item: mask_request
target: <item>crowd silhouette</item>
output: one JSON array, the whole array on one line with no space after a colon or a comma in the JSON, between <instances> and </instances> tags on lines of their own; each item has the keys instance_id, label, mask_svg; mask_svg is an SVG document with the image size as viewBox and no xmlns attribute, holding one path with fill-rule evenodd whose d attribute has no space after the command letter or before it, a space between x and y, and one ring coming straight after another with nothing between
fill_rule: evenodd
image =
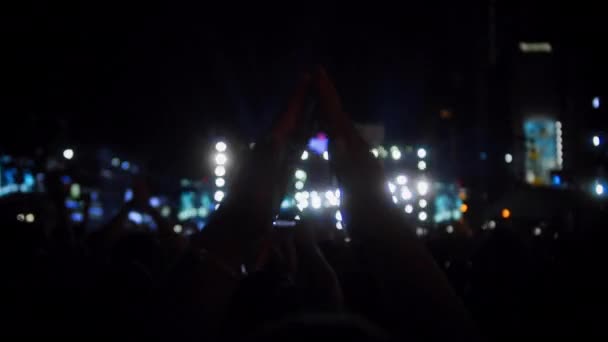
<instances>
[{"instance_id":1,"label":"crowd silhouette","mask_svg":"<svg viewBox=\"0 0 608 342\"><path fill-rule=\"evenodd\" d=\"M601 333L606 281L602 278L604 231L586 228L585 233L562 233L559 239L527 239L500 225L493 231L466 237L444 236L424 243L385 196L383 168L354 128L326 72L320 68L304 76L268 135L259 141L239 171L231 191L200 233L188 236L174 233L173 225L149 206L145 183L134 184L134 197L108 224L91 234L83 226L69 227L63 207L64 193L49 185L46 197L39 198L39 207L51 215L27 225L14 221L2 222L2 323L1 336L37 336L143 338L202 341L215 340L311 341L316 338L364 341L506 340L530 337L551 338ZM322 222L303 219L292 229L273 229L272 222L292 170L289 163L311 132L311 121L318 121L331 136L331 163L343 193L341 209L346 218L348 231L330 234ZM124 224L131 209L149 213L158 225L155 231L132 231ZM319 117L306 116L304 107L309 96L319 99Z\"/></svg>"}]
</instances>

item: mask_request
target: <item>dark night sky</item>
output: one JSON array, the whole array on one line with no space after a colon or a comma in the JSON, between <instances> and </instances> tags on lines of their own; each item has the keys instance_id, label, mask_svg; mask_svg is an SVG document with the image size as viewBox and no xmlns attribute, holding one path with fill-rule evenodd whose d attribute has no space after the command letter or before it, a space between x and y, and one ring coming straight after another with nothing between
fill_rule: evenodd
<instances>
[{"instance_id":1,"label":"dark night sky","mask_svg":"<svg viewBox=\"0 0 608 342\"><path fill-rule=\"evenodd\" d=\"M66 131L68 140L80 143L109 143L133 150L139 142L159 159L192 153L209 125L218 125L247 136L256 136L267 126L272 115L281 108L282 102L300 71L318 62L326 65L334 79L348 109L360 121L384 121L390 126L389 135L416 134L416 120L430 97L450 75L465 74L478 63L487 37L485 1L476 1L469 6L456 2L434 0L387 6L369 2L362 5L317 5L307 2L271 5L229 3L212 5L205 3L151 5L111 5L106 2L38 3L34 5L17 5L3 25L7 37L5 47L9 58L5 60L3 114L9 122L26 127L25 135L30 145ZM547 30L541 35L555 35L556 17L563 9L536 7L535 13L510 4L505 11L528 19L517 28L525 32ZM21 133L11 130L0 142L8 146L21 145ZM585 27L576 26L582 33L596 28L588 22Z\"/></svg>"}]
</instances>

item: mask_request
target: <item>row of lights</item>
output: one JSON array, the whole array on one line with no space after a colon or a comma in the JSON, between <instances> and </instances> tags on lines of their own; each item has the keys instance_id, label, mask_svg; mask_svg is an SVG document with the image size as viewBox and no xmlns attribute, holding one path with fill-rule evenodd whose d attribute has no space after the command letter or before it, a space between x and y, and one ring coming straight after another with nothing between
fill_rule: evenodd
<instances>
[{"instance_id":1,"label":"row of lights","mask_svg":"<svg viewBox=\"0 0 608 342\"><path fill-rule=\"evenodd\" d=\"M407 202L404 208L405 214L412 214L414 211L414 206L409 202L413 199L414 195L408 186L408 178L404 175L397 175L394 180L397 185L392 182L388 181L388 188L394 203L397 204L402 200ZM421 180L416 183L416 190L418 195L422 197L418 201L418 205L421 210L418 214L418 219L425 222L428 218L428 214L423 210L428 206L428 202L424 197L429 193L429 185L427 181ZM399 195L395 194L399 189Z\"/></svg>"},{"instance_id":2,"label":"row of lights","mask_svg":"<svg viewBox=\"0 0 608 342\"><path fill-rule=\"evenodd\" d=\"M35 221L35 215L32 213L23 214L25 213L19 213L17 216L17 221L22 222L30 223L34 223Z\"/></svg>"},{"instance_id":3,"label":"row of lights","mask_svg":"<svg viewBox=\"0 0 608 342\"><path fill-rule=\"evenodd\" d=\"M216 189L214 193L214 200L216 203L216 208L218 207L220 202L224 199L226 193L222 190L226 184L225 178L226 174L226 164L228 160L226 153L227 149L227 145L224 141L220 141L215 144L216 153L214 157L215 166L214 173L216 177L215 178L214 182Z\"/></svg>"}]
</instances>

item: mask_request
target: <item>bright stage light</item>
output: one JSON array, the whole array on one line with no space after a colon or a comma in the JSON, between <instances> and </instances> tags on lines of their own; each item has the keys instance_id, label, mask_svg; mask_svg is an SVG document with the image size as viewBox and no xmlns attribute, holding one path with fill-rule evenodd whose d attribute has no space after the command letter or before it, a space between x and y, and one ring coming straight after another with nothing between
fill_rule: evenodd
<instances>
[{"instance_id":1,"label":"bright stage light","mask_svg":"<svg viewBox=\"0 0 608 342\"><path fill-rule=\"evenodd\" d=\"M409 188L404 186L401 190L401 198L406 201L411 199L413 196Z\"/></svg>"},{"instance_id":2,"label":"bright stage light","mask_svg":"<svg viewBox=\"0 0 608 342\"><path fill-rule=\"evenodd\" d=\"M413 211L413 206L411 204L407 204L404 209L404 210L407 214L411 214Z\"/></svg>"},{"instance_id":3,"label":"bright stage light","mask_svg":"<svg viewBox=\"0 0 608 342\"><path fill-rule=\"evenodd\" d=\"M221 141L216 143L215 148L218 152L222 152L226 151L227 147L226 143L225 143Z\"/></svg>"},{"instance_id":4,"label":"bright stage light","mask_svg":"<svg viewBox=\"0 0 608 342\"><path fill-rule=\"evenodd\" d=\"M422 208L426 208L427 204L428 204L426 200L425 199L421 199L419 202L419 206Z\"/></svg>"},{"instance_id":5,"label":"bright stage light","mask_svg":"<svg viewBox=\"0 0 608 342\"><path fill-rule=\"evenodd\" d=\"M424 196L428 193L429 189L429 185L428 182L424 181L419 181L417 184L417 190L420 195Z\"/></svg>"},{"instance_id":6,"label":"bright stage light","mask_svg":"<svg viewBox=\"0 0 608 342\"><path fill-rule=\"evenodd\" d=\"M323 159L325 160L329 160L329 155L327 151L324 151L323 154Z\"/></svg>"},{"instance_id":7,"label":"bright stage light","mask_svg":"<svg viewBox=\"0 0 608 342\"><path fill-rule=\"evenodd\" d=\"M63 151L63 157L68 160L70 160L74 157L74 153L73 149L68 148Z\"/></svg>"},{"instance_id":8,"label":"bright stage light","mask_svg":"<svg viewBox=\"0 0 608 342\"><path fill-rule=\"evenodd\" d=\"M336 222L336 227L338 230L342 230L343 228L342 222Z\"/></svg>"},{"instance_id":9,"label":"bright stage light","mask_svg":"<svg viewBox=\"0 0 608 342\"><path fill-rule=\"evenodd\" d=\"M399 149L395 147L394 150L392 147L391 150L391 158L394 160L400 160L402 155Z\"/></svg>"},{"instance_id":10,"label":"bright stage light","mask_svg":"<svg viewBox=\"0 0 608 342\"><path fill-rule=\"evenodd\" d=\"M595 191L596 195L600 196L604 194L604 186L601 184L596 184L595 187Z\"/></svg>"},{"instance_id":11,"label":"bright stage light","mask_svg":"<svg viewBox=\"0 0 608 342\"><path fill-rule=\"evenodd\" d=\"M308 151L303 151L302 155L301 156L301 160L307 160L309 156L309 155Z\"/></svg>"},{"instance_id":12,"label":"bright stage light","mask_svg":"<svg viewBox=\"0 0 608 342\"><path fill-rule=\"evenodd\" d=\"M418 214L418 219L421 221L426 221L426 220L428 216L426 212L422 211Z\"/></svg>"},{"instance_id":13,"label":"bright stage light","mask_svg":"<svg viewBox=\"0 0 608 342\"><path fill-rule=\"evenodd\" d=\"M396 188L395 185L390 182L388 182L388 187L391 194L395 192Z\"/></svg>"},{"instance_id":14,"label":"bright stage light","mask_svg":"<svg viewBox=\"0 0 608 342\"><path fill-rule=\"evenodd\" d=\"M506 155L505 153L505 161L508 165L509 164L513 161L513 156L511 154L507 153Z\"/></svg>"},{"instance_id":15,"label":"bright stage light","mask_svg":"<svg viewBox=\"0 0 608 342\"><path fill-rule=\"evenodd\" d=\"M179 224L175 224L177 225L174 225L173 230L175 233L179 234L183 231L183 227Z\"/></svg>"},{"instance_id":16,"label":"bright stage light","mask_svg":"<svg viewBox=\"0 0 608 342\"><path fill-rule=\"evenodd\" d=\"M294 185L297 190L302 190L304 188L304 184L303 182L298 180L298 181L295 182L295 185Z\"/></svg>"},{"instance_id":17,"label":"bright stage light","mask_svg":"<svg viewBox=\"0 0 608 342\"><path fill-rule=\"evenodd\" d=\"M223 187L225 184L225 179L220 177L218 178L216 178L215 183L216 186L219 187Z\"/></svg>"},{"instance_id":18,"label":"bright stage light","mask_svg":"<svg viewBox=\"0 0 608 342\"><path fill-rule=\"evenodd\" d=\"M401 185L405 185L407 182L407 177L404 175L400 175L396 177L396 180L397 184Z\"/></svg>"},{"instance_id":19,"label":"bright stage light","mask_svg":"<svg viewBox=\"0 0 608 342\"><path fill-rule=\"evenodd\" d=\"M417 166L419 170L423 170L422 171L426 169L427 167L427 165L425 161L419 161Z\"/></svg>"},{"instance_id":20,"label":"bright stage light","mask_svg":"<svg viewBox=\"0 0 608 342\"><path fill-rule=\"evenodd\" d=\"M374 148L370 150L370 151L375 158L378 158L379 154L379 152L377 148Z\"/></svg>"},{"instance_id":21,"label":"bright stage light","mask_svg":"<svg viewBox=\"0 0 608 342\"><path fill-rule=\"evenodd\" d=\"M214 171L216 176L221 177L222 177L226 174L226 170L224 166L217 166Z\"/></svg>"},{"instance_id":22,"label":"bright stage light","mask_svg":"<svg viewBox=\"0 0 608 342\"><path fill-rule=\"evenodd\" d=\"M225 195L223 191L219 190L214 193L214 200L218 202L221 202L223 199Z\"/></svg>"},{"instance_id":23,"label":"bright stage light","mask_svg":"<svg viewBox=\"0 0 608 342\"><path fill-rule=\"evenodd\" d=\"M335 217L337 221L341 221L343 220L342 215L340 211L341 210L337 210L335 216Z\"/></svg>"},{"instance_id":24,"label":"bright stage light","mask_svg":"<svg viewBox=\"0 0 608 342\"><path fill-rule=\"evenodd\" d=\"M215 160L216 164L220 165L224 165L227 161L227 156L223 153L218 153L215 158Z\"/></svg>"},{"instance_id":25,"label":"bright stage light","mask_svg":"<svg viewBox=\"0 0 608 342\"><path fill-rule=\"evenodd\" d=\"M295 171L295 178L300 180L304 180L308 177L307 176L306 172L300 169L299 169Z\"/></svg>"},{"instance_id":26,"label":"bright stage light","mask_svg":"<svg viewBox=\"0 0 608 342\"><path fill-rule=\"evenodd\" d=\"M420 159L424 159L427 155L427 151L423 148L419 148L417 152L417 155Z\"/></svg>"},{"instance_id":27,"label":"bright stage light","mask_svg":"<svg viewBox=\"0 0 608 342\"><path fill-rule=\"evenodd\" d=\"M601 144L601 140L599 136L593 136L592 141L593 145L596 147L597 147Z\"/></svg>"}]
</instances>

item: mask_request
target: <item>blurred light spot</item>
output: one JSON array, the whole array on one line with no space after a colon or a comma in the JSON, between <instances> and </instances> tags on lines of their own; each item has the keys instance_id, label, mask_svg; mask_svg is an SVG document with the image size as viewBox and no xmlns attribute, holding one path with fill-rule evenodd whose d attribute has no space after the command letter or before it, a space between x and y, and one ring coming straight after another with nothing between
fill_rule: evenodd
<instances>
[{"instance_id":1,"label":"blurred light spot","mask_svg":"<svg viewBox=\"0 0 608 342\"><path fill-rule=\"evenodd\" d=\"M304 180L308 177L307 176L306 172L300 169L299 169L295 171L295 178L300 180Z\"/></svg>"},{"instance_id":2,"label":"blurred light spot","mask_svg":"<svg viewBox=\"0 0 608 342\"><path fill-rule=\"evenodd\" d=\"M309 156L309 155L308 151L303 151L302 155L301 156L301 160L307 160Z\"/></svg>"},{"instance_id":3,"label":"blurred light spot","mask_svg":"<svg viewBox=\"0 0 608 342\"><path fill-rule=\"evenodd\" d=\"M183 230L183 229L182 225L178 224L177 224L173 227L173 231L178 234L180 234Z\"/></svg>"},{"instance_id":4,"label":"blurred light spot","mask_svg":"<svg viewBox=\"0 0 608 342\"><path fill-rule=\"evenodd\" d=\"M335 219L338 221L342 221L343 220L342 215L340 211L341 210L337 210L335 215Z\"/></svg>"},{"instance_id":5,"label":"blurred light spot","mask_svg":"<svg viewBox=\"0 0 608 342\"><path fill-rule=\"evenodd\" d=\"M418 213L418 219L421 221L426 221L426 220L428 216L426 212L422 211Z\"/></svg>"},{"instance_id":6,"label":"blurred light spot","mask_svg":"<svg viewBox=\"0 0 608 342\"><path fill-rule=\"evenodd\" d=\"M600 107L600 98L598 97L594 97L592 101L592 105L594 109L599 109Z\"/></svg>"},{"instance_id":7,"label":"blurred light spot","mask_svg":"<svg viewBox=\"0 0 608 342\"><path fill-rule=\"evenodd\" d=\"M534 236L540 236L542 233L542 229L539 227L535 227L533 231Z\"/></svg>"},{"instance_id":8,"label":"blurred light spot","mask_svg":"<svg viewBox=\"0 0 608 342\"><path fill-rule=\"evenodd\" d=\"M454 231L454 227L452 225L448 225L446 228L446 232L449 234L452 234Z\"/></svg>"},{"instance_id":9,"label":"blurred light spot","mask_svg":"<svg viewBox=\"0 0 608 342\"><path fill-rule=\"evenodd\" d=\"M304 183L301 181L299 180L295 182L295 185L294 185L297 190L302 190L304 187Z\"/></svg>"},{"instance_id":10,"label":"blurred light spot","mask_svg":"<svg viewBox=\"0 0 608 342\"><path fill-rule=\"evenodd\" d=\"M419 202L420 209L421 208L426 208L427 204L428 204L426 200L425 199L421 199Z\"/></svg>"},{"instance_id":11,"label":"blurred light spot","mask_svg":"<svg viewBox=\"0 0 608 342\"><path fill-rule=\"evenodd\" d=\"M223 187L225 184L225 179L220 177L218 178L216 178L215 183L216 187Z\"/></svg>"},{"instance_id":12,"label":"blurred light spot","mask_svg":"<svg viewBox=\"0 0 608 342\"><path fill-rule=\"evenodd\" d=\"M329 155L327 151L324 151L323 154L323 159L325 160L329 160Z\"/></svg>"},{"instance_id":13,"label":"blurred light spot","mask_svg":"<svg viewBox=\"0 0 608 342\"><path fill-rule=\"evenodd\" d=\"M225 195L223 191L219 190L214 193L214 200L218 202L221 202L223 199Z\"/></svg>"},{"instance_id":14,"label":"blurred light spot","mask_svg":"<svg viewBox=\"0 0 608 342\"><path fill-rule=\"evenodd\" d=\"M505 208L503 209L502 209L501 213L501 217L505 219L507 219L511 217L511 213L509 209Z\"/></svg>"},{"instance_id":15,"label":"blurred light spot","mask_svg":"<svg viewBox=\"0 0 608 342\"><path fill-rule=\"evenodd\" d=\"M68 148L63 151L63 157L68 160L70 160L74 157L74 153L73 149Z\"/></svg>"},{"instance_id":16,"label":"blurred light spot","mask_svg":"<svg viewBox=\"0 0 608 342\"><path fill-rule=\"evenodd\" d=\"M26 221L25 220L25 215L23 213L19 213L17 216L17 220L20 222Z\"/></svg>"},{"instance_id":17,"label":"blurred light spot","mask_svg":"<svg viewBox=\"0 0 608 342\"><path fill-rule=\"evenodd\" d=\"M404 175L400 175L396 177L396 180L397 184L401 185L405 185L407 182L407 177Z\"/></svg>"},{"instance_id":18,"label":"blurred light spot","mask_svg":"<svg viewBox=\"0 0 608 342\"><path fill-rule=\"evenodd\" d=\"M216 143L215 148L218 152L222 152L226 151L227 147L226 143L225 143L221 141Z\"/></svg>"},{"instance_id":19,"label":"blurred light spot","mask_svg":"<svg viewBox=\"0 0 608 342\"><path fill-rule=\"evenodd\" d=\"M160 205L160 199L157 197L150 197L149 200L149 205L154 208L158 208Z\"/></svg>"},{"instance_id":20,"label":"blurred light spot","mask_svg":"<svg viewBox=\"0 0 608 342\"><path fill-rule=\"evenodd\" d=\"M604 193L604 186L601 184L596 184L595 187L595 193L599 196L603 195Z\"/></svg>"},{"instance_id":21,"label":"blurred light spot","mask_svg":"<svg viewBox=\"0 0 608 342\"><path fill-rule=\"evenodd\" d=\"M599 136L598 137L597 135L592 137L592 144L596 147L597 147L601 144L601 140Z\"/></svg>"},{"instance_id":22,"label":"blurred light spot","mask_svg":"<svg viewBox=\"0 0 608 342\"><path fill-rule=\"evenodd\" d=\"M338 230L342 230L343 229L343 225L342 222L338 221L337 223L336 221L336 227Z\"/></svg>"},{"instance_id":23,"label":"blurred light spot","mask_svg":"<svg viewBox=\"0 0 608 342\"><path fill-rule=\"evenodd\" d=\"M216 164L220 165L224 165L227 161L227 156L223 153L218 153L215 158L215 160Z\"/></svg>"},{"instance_id":24,"label":"blurred light spot","mask_svg":"<svg viewBox=\"0 0 608 342\"><path fill-rule=\"evenodd\" d=\"M127 170L130 168L130 163L127 161L123 161L121 164L121 168L126 171Z\"/></svg>"},{"instance_id":25,"label":"blurred light spot","mask_svg":"<svg viewBox=\"0 0 608 342\"><path fill-rule=\"evenodd\" d=\"M423 196L427 194L429 189L429 185L428 182L424 181L419 181L417 184L417 190L419 194Z\"/></svg>"},{"instance_id":26,"label":"blurred light spot","mask_svg":"<svg viewBox=\"0 0 608 342\"><path fill-rule=\"evenodd\" d=\"M117 167L121 166L120 165L120 159L116 157L114 157L111 162L112 166Z\"/></svg>"},{"instance_id":27,"label":"blurred light spot","mask_svg":"<svg viewBox=\"0 0 608 342\"><path fill-rule=\"evenodd\" d=\"M224 166L217 166L214 171L215 175L218 177L222 177L226 174L226 170Z\"/></svg>"},{"instance_id":28,"label":"blurred light spot","mask_svg":"<svg viewBox=\"0 0 608 342\"><path fill-rule=\"evenodd\" d=\"M134 211L130 211L128 214L128 219L133 222L137 224L141 224L143 221L143 216L138 212Z\"/></svg>"},{"instance_id":29,"label":"blurred light spot","mask_svg":"<svg viewBox=\"0 0 608 342\"><path fill-rule=\"evenodd\" d=\"M388 186L390 193L394 193L396 189L395 185L390 182L388 182Z\"/></svg>"},{"instance_id":30,"label":"blurred light spot","mask_svg":"<svg viewBox=\"0 0 608 342\"><path fill-rule=\"evenodd\" d=\"M513 161L513 156L511 154L507 153L506 155L505 153L505 161L508 165L509 164Z\"/></svg>"},{"instance_id":31,"label":"blurred light spot","mask_svg":"<svg viewBox=\"0 0 608 342\"><path fill-rule=\"evenodd\" d=\"M427 151L423 148L419 148L417 152L417 156L422 159L424 159L427 155Z\"/></svg>"},{"instance_id":32,"label":"blurred light spot","mask_svg":"<svg viewBox=\"0 0 608 342\"><path fill-rule=\"evenodd\" d=\"M407 214L411 214L413 211L413 206L411 204L407 204L404 208L404 210Z\"/></svg>"}]
</instances>

